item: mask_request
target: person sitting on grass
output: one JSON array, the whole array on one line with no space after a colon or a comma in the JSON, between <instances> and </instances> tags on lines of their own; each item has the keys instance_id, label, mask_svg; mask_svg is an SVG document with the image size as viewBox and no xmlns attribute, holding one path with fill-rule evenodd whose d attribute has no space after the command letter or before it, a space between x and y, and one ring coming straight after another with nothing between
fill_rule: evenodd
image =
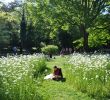
<instances>
[{"instance_id":1,"label":"person sitting on grass","mask_svg":"<svg viewBox=\"0 0 110 100\"><path fill-rule=\"evenodd\" d=\"M62 72L61 68L59 68L56 66L54 66L54 70L53 75L54 75L53 80L59 80L63 78Z\"/></svg>"},{"instance_id":2,"label":"person sitting on grass","mask_svg":"<svg viewBox=\"0 0 110 100\"><path fill-rule=\"evenodd\" d=\"M63 79L63 76L61 68L59 68L56 66L54 66L54 70L52 74L45 76L44 79L48 79L59 80Z\"/></svg>"}]
</instances>

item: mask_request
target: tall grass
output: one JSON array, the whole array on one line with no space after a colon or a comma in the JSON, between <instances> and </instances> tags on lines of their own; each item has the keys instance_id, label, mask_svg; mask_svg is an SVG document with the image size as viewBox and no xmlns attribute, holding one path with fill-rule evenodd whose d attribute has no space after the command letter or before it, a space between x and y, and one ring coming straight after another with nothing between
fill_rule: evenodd
<instances>
[{"instance_id":1,"label":"tall grass","mask_svg":"<svg viewBox=\"0 0 110 100\"><path fill-rule=\"evenodd\" d=\"M92 97L97 98L105 98L110 97L110 55L108 54L103 55L101 54L94 54L90 55L86 54L82 54L74 53L71 57L69 61L69 67L68 69L70 73L68 73L69 80L70 84L73 84L73 87L78 90L83 92L86 93Z\"/></svg>"},{"instance_id":2,"label":"tall grass","mask_svg":"<svg viewBox=\"0 0 110 100\"><path fill-rule=\"evenodd\" d=\"M44 60L42 55L30 55L26 56L18 56L20 57L16 56L12 57L13 56L5 57L0 58L0 100L41 100L42 98L38 92L37 93L38 89L38 81L33 77L38 77L39 74L37 73L41 73L46 67L45 60ZM35 74L36 73L38 74Z\"/></svg>"}]
</instances>

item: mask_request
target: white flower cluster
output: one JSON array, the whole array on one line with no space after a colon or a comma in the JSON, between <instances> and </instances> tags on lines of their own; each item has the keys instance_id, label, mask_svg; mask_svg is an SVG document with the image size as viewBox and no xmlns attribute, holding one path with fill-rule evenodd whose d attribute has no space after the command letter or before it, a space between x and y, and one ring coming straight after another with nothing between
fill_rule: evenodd
<instances>
[{"instance_id":1,"label":"white flower cluster","mask_svg":"<svg viewBox=\"0 0 110 100\"><path fill-rule=\"evenodd\" d=\"M95 68L105 68L109 63L110 65L110 55L108 54L103 55L101 54L96 55L96 54L89 55L85 54L73 53L73 54L70 60L69 59L69 63L74 65L76 67L80 67Z\"/></svg>"},{"instance_id":2,"label":"white flower cluster","mask_svg":"<svg viewBox=\"0 0 110 100\"><path fill-rule=\"evenodd\" d=\"M9 87L12 88L9 86L14 85L19 85L20 81L24 81L23 79L27 77L31 79L32 77L32 73L34 70L34 68L38 61L41 61L39 60L44 58L44 55L40 54L35 54L33 55L28 55L12 56L4 57L0 58L0 82L5 86L7 90L6 89L6 94L8 93L7 91L9 91ZM2 88L1 86L0 88Z\"/></svg>"},{"instance_id":3,"label":"white flower cluster","mask_svg":"<svg viewBox=\"0 0 110 100\"><path fill-rule=\"evenodd\" d=\"M77 76L81 78L80 81L81 79L83 83L83 80L91 80L95 81L96 80L104 82L110 81L110 55L108 54L90 54L92 55L88 54L84 54L74 53L71 57L69 61L69 64L72 66L68 69L70 69L74 75L74 77Z\"/></svg>"}]
</instances>

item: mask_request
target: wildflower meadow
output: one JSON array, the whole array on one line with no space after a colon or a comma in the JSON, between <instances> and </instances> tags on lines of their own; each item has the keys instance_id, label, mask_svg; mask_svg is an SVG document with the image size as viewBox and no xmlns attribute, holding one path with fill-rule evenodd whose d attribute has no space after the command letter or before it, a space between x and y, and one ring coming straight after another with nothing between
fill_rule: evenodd
<instances>
[{"instance_id":1,"label":"wildflower meadow","mask_svg":"<svg viewBox=\"0 0 110 100\"><path fill-rule=\"evenodd\" d=\"M69 64L70 64L68 69L69 69L71 74L67 74L70 75L70 83L73 84L73 87L78 90L84 93L87 93L89 96L97 98L98 97L102 98L105 97L110 97L110 55L108 54L83 54L75 53L70 57Z\"/></svg>"},{"instance_id":2,"label":"wildflower meadow","mask_svg":"<svg viewBox=\"0 0 110 100\"><path fill-rule=\"evenodd\" d=\"M38 74L44 70L46 66L45 61L43 57L43 55L38 54L36 55L30 55L12 56L4 57L0 58L0 99L3 100L37 100L41 99L40 95L37 92L37 88L38 82L36 78L38 77Z\"/></svg>"},{"instance_id":3,"label":"wildflower meadow","mask_svg":"<svg viewBox=\"0 0 110 100\"><path fill-rule=\"evenodd\" d=\"M47 59L47 55L46 58L43 54L23 55L13 56L1 57L0 60L0 100L54 100L60 99L65 100L109 100L110 96L110 55L108 54L96 54L98 53L93 54L89 54L83 53L84 54L78 53L74 53L71 55L61 56L57 56L56 55L54 59ZM52 73L52 69L54 65L56 65L62 68L63 75L66 80L65 82L56 82L52 80L44 80L44 76L49 74Z\"/></svg>"}]
</instances>

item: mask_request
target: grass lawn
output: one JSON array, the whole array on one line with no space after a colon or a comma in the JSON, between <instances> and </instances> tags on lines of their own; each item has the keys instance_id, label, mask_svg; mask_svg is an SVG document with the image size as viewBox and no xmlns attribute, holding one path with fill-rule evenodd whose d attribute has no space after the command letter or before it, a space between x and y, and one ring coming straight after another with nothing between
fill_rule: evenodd
<instances>
[{"instance_id":1,"label":"grass lawn","mask_svg":"<svg viewBox=\"0 0 110 100\"><path fill-rule=\"evenodd\" d=\"M69 57L65 56L65 57L56 56L56 59L53 59L47 62L47 67L51 69L52 69L54 65L56 65L62 68L63 74L63 75L66 79L66 81L64 82L58 82L51 80L43 80L43 76L42 79L39 79L42 81L38 89L40 94L41 94L44 100L93 100L85 94L79 92L74 90L73 87L74 86L70 84L69 78L67 74L69 73L67 69L68 66L67 61L68 61L67 58ZM50 70L50 72L48 74L52 72Z\"/></svg>"}]
</instances>

